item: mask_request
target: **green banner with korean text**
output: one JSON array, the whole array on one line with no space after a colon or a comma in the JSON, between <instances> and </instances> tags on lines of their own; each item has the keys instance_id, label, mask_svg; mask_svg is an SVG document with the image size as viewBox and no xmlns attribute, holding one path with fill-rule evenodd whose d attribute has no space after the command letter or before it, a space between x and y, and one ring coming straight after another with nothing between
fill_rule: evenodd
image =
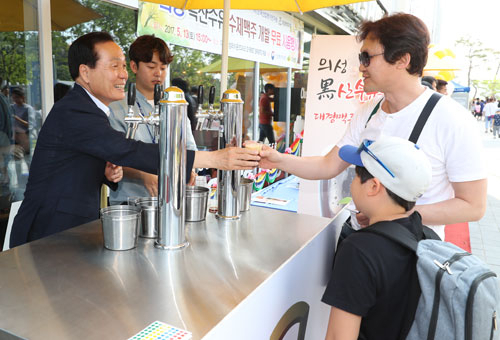
<instances>
[{"instance_id":1,"label":"green banner with korean text","mask_svg":"<svg viewBox=\"0 0 500 340\"><path fill-rule=\"evenodd\" d=\"M286 13L282 12L251 10L233 10L230 15L229 28L229 56L242 59L261 62L278 66L302 69L304 28L303 22ZM212 53L221 54L222 44L223 10L218 9L200 10L183 10L168 6L143 2L139 2L138 27L138 35L152 34L163 39L168 43Z\"/></svg>"}]
</instances>

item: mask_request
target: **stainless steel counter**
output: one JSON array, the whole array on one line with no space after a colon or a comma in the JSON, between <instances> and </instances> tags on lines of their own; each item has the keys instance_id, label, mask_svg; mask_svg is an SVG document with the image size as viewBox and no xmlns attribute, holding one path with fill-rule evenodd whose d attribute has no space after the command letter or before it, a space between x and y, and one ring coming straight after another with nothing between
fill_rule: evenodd
<instances>
[{"instance_id":1,"label":"stainless steel counter","mask_svg":"<svg viewBox=\"0 0 500 340\"><path fill-rule=\"evenodd\" d=\"M134 335L152 322L158 320L192 332L194 339L200 339L252 292L312 240L330 223L331 219L255 207L243 214L240 221L223 221L215 219L213 214L208 214L206 222L187 223L187 237L191 246L180 251L162 251L153 247L153 240L140 239L138 247L134 250L118 252L104 249L100 221L95 221L29 244L0 253L0 328L27 339L125 339Z\"/></svg>"}]
</instances>

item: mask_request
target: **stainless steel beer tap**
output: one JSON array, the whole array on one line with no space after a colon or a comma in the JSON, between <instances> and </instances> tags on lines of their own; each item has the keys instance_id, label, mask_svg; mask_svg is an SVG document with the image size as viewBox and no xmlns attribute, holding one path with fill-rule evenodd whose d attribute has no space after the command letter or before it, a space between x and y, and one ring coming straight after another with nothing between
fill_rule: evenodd
<instances>
[{"instance_id":1,"label":"stainless steel beer tap","mask_svg":"<svg viewBox=\"0 0 500 340\"><path fill-rule=\"evenodd\" d=\"M203 85L199 85L198 90L197 97L198 105L196 114L197 122L195 129L196 130L201 130L201 128L204 122L203 110L204 94L204 89Z\"/></svg>"},{"instance_id":2,"label":"stainless steel beer tap","mask_svg":"<svg viewBox=\"0 0 500 340\"><path fill-rule=\"evenodd\" d=\"M186 165L186 132L187 108L188 104L184 97L183 91L176 87L169 87L164 92L164 98L160 103L160 138L159 143L160 161L158 206L159 220L158 237L155 243L155 248L171 250L185 248L188 244L185 235L185 211Z\"/></svg>"},{"instance_id":3,"label":"stainless steel beer tap","mask_svg":"<svg viewBox=\"0 0 500 340\"><path fill-rule=\"evenodd\" d=\"M147 116L139 111L138 115L135 115L133 109L136 97L135 84L130 83L128 93L128 100L129 110L125 120L128 126L126 137L133 138L139 124L148 124L153 126L155 135L159 137L159 152L160 160L158 181L159 185L158 198L158 237L154 246L161 249L179 249L188 245L185 235L185 219L184 215L186 176L186 132L187 102L184 97L184 93L178 87L170 87L164 91L161 85L155 85L154 94L154 111Z\"/></svg>"},{"instance_id":4,"label":"stainless steel beer tap","mask_svg":"<svg viewBox=\"0 0 500 340\"><path fill-rule=\"evenodd\" d=\"M242 147L242 141L243 103L241 95L236 89L230 89L224 92L221 102L221 111L214 109L215 87L211 86L209 93L209 109L204 111L200 109L203 102L203 95L198 97L200 105L196 116L198 119L197 130L211 130L214 121L219 121L218 145L218 149L222 149L228 147ZM217 192L218 200L218 209L216 217L226 219L239 219L240 215L239 195L240 185L240 171L234 170L230 171L218 170L217 174L218 182Z\"/></svg>"},{"instance_id":5,"label":"stainless steel beer tap","mask_svg":"<svg viewBox=\"0 0 500 340\"><path fill-rule=\"evenodd\" d=\"M130 139L134 139L136 131L137 131L138 125L142 120L140 117L136 117L133 109L135 104L136 98L136 83L129 83L128 90L127 100L128 108L128 113L125 119L127 126L126 138Z\"/></svg>"},{"instance_id":6,"label":"stainless steel beer tap","mask_svg":"<svg viewBox=\"0 0 500 340\"><path fill-rule=\"evenodd\" d=\"M155 84L154 95L154 112L144 113L139 110L136 115L133 109L136 101L136 88L135 83L130 83L128 90L127 102L129 107L128 113L125 119L127 126L126 138L134 139L139 124L148 124L152 126L155 137L155 139L159 137L159 124L160 120L159 116L159 102L163 94L163 86L159 84Z\"/></svg>"},{"instance_id":7,"label":"stainless steel beer tap","mask_svg":"<svg viewBox=\"0 0 500 340\"><path fill-rule=\"evenodd\" d=\"M154 91L154 114L151 120L152 125L153 123L155 139L159 140L160 136L160 100L162 99L163 93L163 89L164 91L163 85L157 84L155 84Z\"/></svg>"},{"instance_id":8,"label":"stainless steel beer tap","mask_svg":"<svg viewBox=\"0 0 500 340\"><path fill-rule=\"evenodd\" d=\"M243 104L239 91L233 89L229 89L224 92L221 102L222 113L218 113L214 119L223 120L219 128L219 149L230 147L242 147L242 141ZM218 200L218 209L216 217L224 219L240 219L240 207L239 196L241 171L237 170L218 170L217 174L218 182L217 190Z\"/></svg>"},{"instance_id":9,"label":"stainless steel beer tap","mask_svg":"<svg viewBox=\"0 0 500 340\"><path fill-rule=\"evenodd\" d=\"M222 112L214 108L215 96L215 87L211 86L209 90L209 95L208 102L209 106L208 110L201 110L202 101L201 101L196 116L198 119L197 130L211 130L214 120L221 120L223 116ZM203 99L203 95L201 98ZM203 94L203 92L200 93Z\"/></svg>"}]
</instances>

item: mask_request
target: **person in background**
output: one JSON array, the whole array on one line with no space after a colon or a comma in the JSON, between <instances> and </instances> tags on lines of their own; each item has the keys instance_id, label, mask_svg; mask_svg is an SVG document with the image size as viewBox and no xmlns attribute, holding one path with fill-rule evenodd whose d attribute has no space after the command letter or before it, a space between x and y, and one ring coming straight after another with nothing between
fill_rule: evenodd
<instances>
[{"instance_id":1,"label":"person in background","mask_svg":"<svg viewBox=\"0 0 500 340\"><path fill-rule=\"evenodd\" d=\"M484 99L482 99L479 101L480 109L480 113L482 117L483 115L483 113L486 102Z\"/></svg>"},{"instance_id":2,"label":"person in background","mask_svg":"<svg viewBox=\"0 0 500 340\"><path fill-rule=\"evenodd\" d=\"M189 86L188 82L180 78L174 78L171 82L171 86L177 86L184 92L185 98L188 103L187 113L189 121L191 131L187 133L191 133L192 136L192 131L194 131L196 127L197 123L196 113L197 111L197 101L194 99L189 90ZM194 137L193 140L194 142Z\"/></svg>"},{"instance_id":3,"label":"person in background","mask_svg":"<svg viewBox=\"0 0 500 340\"><path fill-rule=\"evenodd\" d=\"M12 102L13 100L12 108L14 115L14 129L15 143L23 148L25 153L28 154L30 150L29 135L29 129L30 125L29 123L35 116L34 109L29 105L25 103L25 93L23 89L19 87L16 87L11 90Z\"/></svg>"},{"instance_id":4,"label":"person in background","mask_svg":"<svg viewBox=\"0 0 500 340\"><path fill-rule=\"evenodd\" d=\"M434 92L421 85L420 77L426 64L430 39L428 30L423 21L413 15L400 13L387 16L379 20L364 22L361 26L357 38L362 41L359 70L364 77L364 88L366 92L383 92L384 99L376 98L362 105L353 118L341 140L325 156L301 157L280 153L264 145L260 153L261 158L260 167L267 169L277 168L305 179L331 179L343 171L350 165L339 157L338 152L343 145L360 145L364 139L376 140L383 135L395 136L408 139L425 105ZM486 194L487 182L482 153L483 147L472 117L466 109L448 96L441 96L424 126L417 143L431 161L433 172L432 184L424 195L418 199L415 208L422 216L423 222L431 227L444 239L444 225L477 220L484 215L486 207ZM352 215L350 222L355 230L367 225L367 218L361 214ZM344 236L353 229L345 223Z\"/></svg>"},{"instance_id":5,"label":"person in background","mask_svg":"<svg viewBox=\"0 0 500 340\"><path fill-rule=\"evenodd\" d=\"M497 105L496 101L494 97L492 97L486 99L486 104L483 109L484 116L485 122L485 133L492 132L493 130L492 123L493 117L496 111Z\"/></svg>"},{"instance_id":6,"label":"person in background","mask_svg":"<svg viewBox=\"0 0 500 340\"><path fill-rule=\"evenodd\" d=\"M498 134L499 139L500 137L500 102L499 102L496 108L496 110L493 119L493 138L496 139Z\"/></svg>"},{"instance_id":7,"label":"person in background","mask_svg":"<svg viewBox=\"0 0 500 340\"><path fill-rule=\"evenodd\" d=\"M322 299L331 309L326 339L354 340L359 339L386 340L399 339L405 322L406 311L410 302L410 290L412 279L416 274L415 253L380 235L368 232L357 232L348 236L340 245L335 257L333 271ZM425 154L414 144L402 138L385 136L373 142L364 139L360 147L352 145L344 145L339 151L339 156L345 161L355 165L356 176L351 185L351 194L357 208L368 217L367 231L373 226L384 227L384 222L392 221L398 224L400 228L409 230L419 239L424 231L420 214L412 211L416 201L425 191L431 183L432 175L431 166Z\"/></svg>"},{"instance_id":8,"label":"person in background","mask_svg":"<svg viewBox=\"0 0 500 340\"><path fill-rule=\"evenodd\" d=\"M9 89L8 85L6 85L3 87L2 88L0 92L6 97L4 98L7 98L9 97Z\"/></svg>"},{"instance_id":9,"label":"person in background","mask_svg":"<svg viewBox=\"0 0 500 340\"><path fill-rule=\"evenodd\" d=\"M434 77L430 76L424 76L421 81L422 83L422 85L424 85L428 87L432 90L436 91L437 90L436 85L436 80Z\"/></svg>"},{"instance_id":10,"label":"person in background","mask_svg":"<svg viewBox=\"0 0 500 340\"><path fill-rule=\"evenodd\" d=\"M17 146L18 150L16 154L16 146L14 146L12 123L12 119L13 113L7 97L5 96L3 90L0 93L0 211L9 207L10 207L10 199L11 194L10 183L10 179L8 169L8 164L14 154L17 159L24 157L24 150L20 147ZM9 201L8 203L2 203L6 201Z\"/></svg>"},{"instance_id":11,"label":"person in background","mask_svg":"<svg viewBox=\"0 0 500 340\"><path fill-rule=\"evenodd\" d=\"M164 84L168 69L168 64L174 59L166 43L161 39L152 35L144 35L137 38L131 45L129 49L130 68L136 77L136 102L133 109L136 115L140 114L147 116L154 111L154 88L156 84ZM124 180L119 182L117 190L110 192L109 198L111 205L126 203L128 197L153 197L158 195L158 176L137 169L124 167ZM111 103L109 119L112 127L118 131L127 132L127 125L124 120L128 112L127 97L121 100ZM153 127L147 124L139 124L134 139L149 143L159 143L155 136ZM190 129L187 129L187 150L197 151L193 135ZM194 183L196 174L191 173L190 184Z\"/></svg>"},{"instance_id":12,"label":"person in background","mask_svg":"<svg viewBox=\"0 0 500 340\"><path fill-rule=\"evenodd\" d=\"M196 86L191 86L190 92L192 97L196 102L196 106L197 108L199 104L198 97L198 87Z\"/></svg>"},{"instance_id":13,"label":"person in background","mask_svg":"<svg viewBox=\"0 0 500 340\"><path fill-rule=\"evenodd\" d=\"M444 80L440 79L437 79L436 87L436 91L444 95L448 95L448 91L447 88L448 82Z\"/></svg>"},{"instance_id":14,"label":"person in background","mask_svg":"<svg viewBox=\"0 0 500 340\"><path fill-rule=\"evenodd\" d=\"M267 136L267 138L270 144L275 143L274 133L272 125L273 113L271 106L272 96L274 96L275 88L273 84L269 83L264 86L264 93L262 93L259 102L259 141L263 142Z\"/></svg>"},{"instance_id":15,"label":"person in background","mask_svg":"<svg viewBox=\"0 0 500 340\"><path fill-rule=\"evenodd\" d=\"M481 120L482 115L481 110L481 108L479 98L476 98L476 100L473 104L474 110L474 116L475 116L477 120Z\"/></svg>"}]
</instances>

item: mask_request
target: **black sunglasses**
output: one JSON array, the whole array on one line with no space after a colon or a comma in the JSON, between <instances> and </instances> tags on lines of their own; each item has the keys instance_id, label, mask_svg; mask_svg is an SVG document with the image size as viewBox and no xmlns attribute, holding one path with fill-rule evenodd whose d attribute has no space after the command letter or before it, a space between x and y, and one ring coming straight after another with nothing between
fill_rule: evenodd
<instances>
[{"instance_id":1,"label":"black sunglasses","mask_svg":"<svg viewBox=\"0 0 500 340\"><path fill-rule=\"evenodd\" d=\"M358 54L360 64L364 66L364 67L368 67L370 64L370 59L376 56L383 55L384 53L384 52L377 54L373 55L369 55L368 52L365 51Z\"/></svg>"}]
</instances>

